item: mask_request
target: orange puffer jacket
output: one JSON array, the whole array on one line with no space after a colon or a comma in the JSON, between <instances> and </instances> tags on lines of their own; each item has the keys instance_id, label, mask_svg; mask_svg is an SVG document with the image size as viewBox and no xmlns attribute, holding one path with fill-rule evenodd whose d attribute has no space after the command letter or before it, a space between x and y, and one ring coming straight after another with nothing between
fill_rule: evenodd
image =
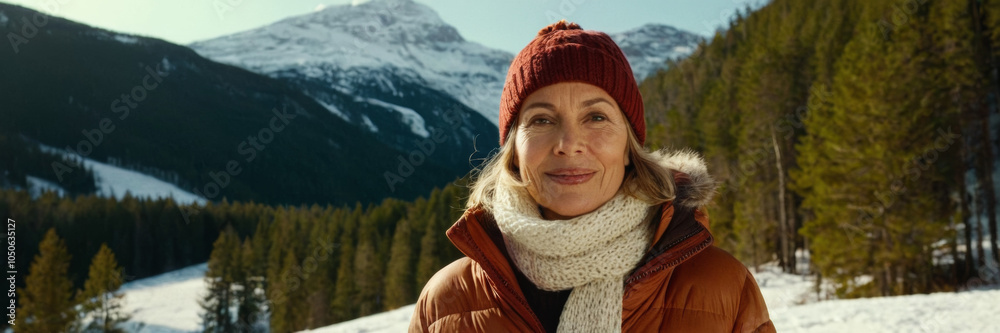
<instances>
[{"instance_id":1,"label":"orange puffer jacket","mask_svg":"<svg viewBox=\"0 0 1000 333\"><path fill-rule=\"evenodd\" d=\"M678 198L661 206L654 244L638 266L626 279L623 306L622 332L775 332L755 279L744 265L726 252L712 245L713 238L708 230L708 216L697 207L709 201L713 185L697 184L697 179L711 179L675 172L678 188ZM471 209L447 231L447 236L466 256L441 269L424 287L411 320L409 332L545 332L542 324L530 307L519 285L500 232L491 216L480 209Z\"/></svg>"}]
</instances>

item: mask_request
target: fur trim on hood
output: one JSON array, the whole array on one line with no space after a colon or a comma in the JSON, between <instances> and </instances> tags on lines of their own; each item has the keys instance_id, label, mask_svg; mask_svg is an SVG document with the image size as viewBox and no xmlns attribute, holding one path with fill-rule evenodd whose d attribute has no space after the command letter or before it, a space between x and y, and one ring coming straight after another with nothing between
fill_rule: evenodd
<instances>
[{"instance_id":1,"label":"fur trim on hood","mask_svg":"<svg viewBox=\"0 0 1000 333\"><path fill-rule=\"evenodd\" d=\"M684 149L673 151L663 149L652 153L653 158L662 166L668 169L678 171L685 174L691 180L688 182L678 182L675 203L681 205L694 208L702 207L710 203L715 193L717 183L708 172L703 158L695 151L688 149Z\"/></svg>"}]
</instances>

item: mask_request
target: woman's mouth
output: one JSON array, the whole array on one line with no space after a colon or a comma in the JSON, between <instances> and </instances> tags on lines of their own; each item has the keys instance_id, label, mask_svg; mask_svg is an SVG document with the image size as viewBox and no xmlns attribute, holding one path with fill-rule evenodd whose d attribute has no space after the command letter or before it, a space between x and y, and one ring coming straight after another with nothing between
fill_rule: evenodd
<instances>
[{"instance_id":1,"label":"woman's mouth","mask_svg":"<svg viewBox=\"0 0 1000 333\"><path fill-rule=\"evenodd\" d=\"M596 173L596 171L585 169L559 169L547 172L544 174L551 180L559 184L566 185L572 185L584 183L591 179Z\"/></svg>"}]
</instances>

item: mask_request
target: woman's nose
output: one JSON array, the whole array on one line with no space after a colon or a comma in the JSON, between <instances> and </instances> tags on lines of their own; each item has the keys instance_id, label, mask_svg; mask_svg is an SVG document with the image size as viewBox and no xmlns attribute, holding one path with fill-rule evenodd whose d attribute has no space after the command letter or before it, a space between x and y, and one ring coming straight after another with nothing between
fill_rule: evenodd
<instances>
[{"instance_id":1,"label":"woman's nose","mask_svg":"<svg viewBox=\"0 0 1000 333\"><path fill-rule=\"evenodd\" d=\"M559 141L555 148L555 155L574 155L583 153L586 146L582 129L579 125L573 124L563 124L561 127Z\"/></svg>"}]
</instances>

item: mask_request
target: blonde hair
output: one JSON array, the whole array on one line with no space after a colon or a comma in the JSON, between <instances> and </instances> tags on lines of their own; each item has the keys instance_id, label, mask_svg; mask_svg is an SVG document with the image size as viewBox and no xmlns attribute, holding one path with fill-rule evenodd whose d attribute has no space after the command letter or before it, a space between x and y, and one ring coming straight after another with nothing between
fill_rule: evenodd
<instances>
[{"instance_id":1,"label":"blonde hair","mask_svg":"<svg viewBox=\"0 0 1000 333\"><path fill-rule=\"evenodd\" d=\"M618 190L628 195L646 200L654 206L676 199L676 187L672 172L658 163L650 151L640 144L631 127L628 128L627 151L630 163L626 168L621 188ZM514 142L517 135L518 124L516 120L508 133L507 139L501 146L498 152L487 158L482 167L473 171L473 180L470 186L470 193L465 207L469 208L480 207L491 213L495 190L498 186L521 187L528 186L520 178L519 170L515 164L517 156Z\"/></svg>"}]
</instances>

